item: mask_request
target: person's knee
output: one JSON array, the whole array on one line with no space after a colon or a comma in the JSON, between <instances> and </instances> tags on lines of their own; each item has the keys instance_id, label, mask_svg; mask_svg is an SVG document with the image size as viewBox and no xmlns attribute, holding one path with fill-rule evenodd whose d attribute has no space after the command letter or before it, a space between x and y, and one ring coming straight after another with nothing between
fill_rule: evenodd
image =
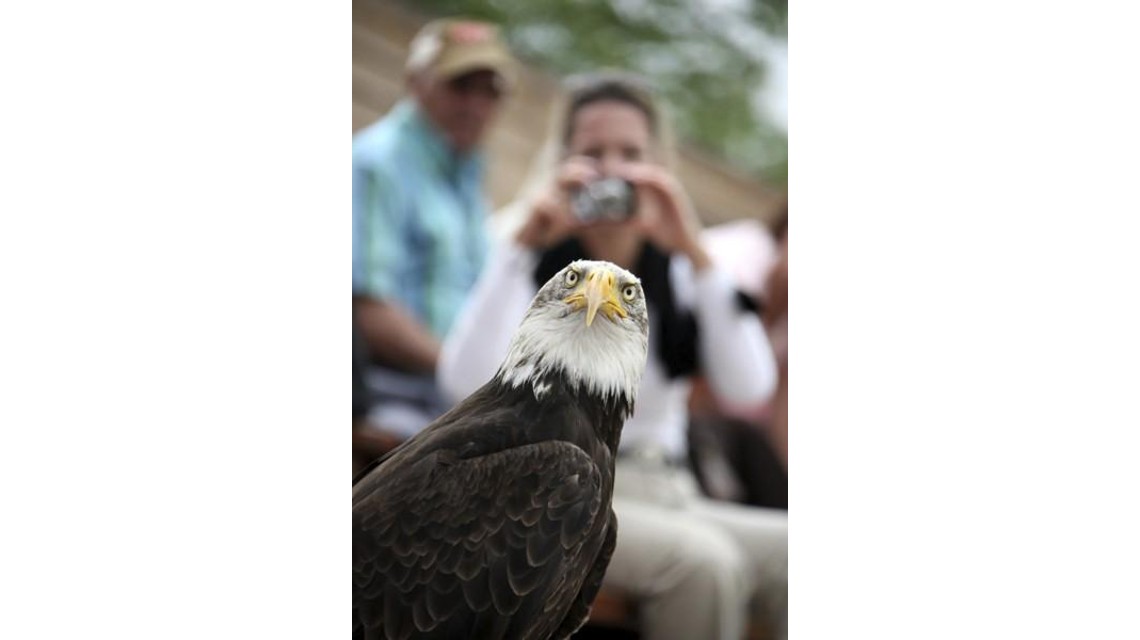
<instances>
[{"instance_id":1,"label":"person's knee","mask_svg":"<svg viewBox=\"0 0 1140 640\"><path fill-rule=\"evenodd\" d=\"M678 542L671 569L672 579L662 582L680 584L704 591L714 597L742 601L746 600L752 586L744 552L731 537L714 528L701 527L688 529L678 536Z\"/></svg>"}]
</instances>

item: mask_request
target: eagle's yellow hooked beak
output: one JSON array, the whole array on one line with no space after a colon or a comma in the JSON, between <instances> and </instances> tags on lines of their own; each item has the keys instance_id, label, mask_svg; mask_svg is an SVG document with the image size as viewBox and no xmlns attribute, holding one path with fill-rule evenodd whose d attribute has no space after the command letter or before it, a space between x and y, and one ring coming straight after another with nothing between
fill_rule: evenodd
<instances>
[{"instance_id":1,"label":"eagle's yellow hooked beak","mask_svg":"<svg viewBox=\"0 0 1140 640\"><path fill-rule=\"evenodd\" d=\"M617 317L626 318L627 314L620 301L616 278L613 273L607 270L599 270L595 269L589 273L584 282L568 297L563 300L572 305L577 309L586 308L586 325L591 326L599 310L611 320Z\"/></svg>"}]
</instances>

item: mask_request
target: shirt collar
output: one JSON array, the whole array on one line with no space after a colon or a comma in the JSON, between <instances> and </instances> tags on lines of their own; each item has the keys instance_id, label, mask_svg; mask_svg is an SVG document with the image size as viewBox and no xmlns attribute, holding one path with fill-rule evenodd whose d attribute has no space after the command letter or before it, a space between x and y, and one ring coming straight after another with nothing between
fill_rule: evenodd
<instances>
[{"instance_id":1,"label":"shirt collar","mask_svg":"<svg viewBox=\"0 0 1140 640\"><path fill-rule=\"evenodd\" d=\"M443 176L463 180L479 176L484 163L484 154L480 149L461 155L455 153L434 124L430 122L414 100L409 100L400 106L408 127L430 164L438 170Z\"/></svg>"}]
</instances>

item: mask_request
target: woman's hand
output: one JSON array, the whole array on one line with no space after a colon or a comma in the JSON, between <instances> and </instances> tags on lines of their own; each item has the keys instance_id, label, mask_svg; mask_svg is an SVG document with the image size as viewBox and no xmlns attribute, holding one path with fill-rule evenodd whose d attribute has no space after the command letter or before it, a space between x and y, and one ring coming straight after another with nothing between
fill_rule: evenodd
<instances>
[{"instance_id":1,"label":"woman's hand","mask_svg":"<svg viewBox=\"0 0 1140 640\"><path fill-rule=\"evenodd\" d=\"M688 257L697 271L703 270L712 263L700 243L700 231L701 227L690 199L679 181L663 167L651 164L637 164L621 168L620 176L634 184L638 191L639 210L632 223L661 250L668 253L680 253Z\"/></svg>"},{"instance_id":2,"label":"woman's hand","mask_svg":"<svg viewBox=\"0 0 1140 640\"><path fill-rule=\"evenodd\" d=\"M577 156L568 159L561 164L553 182L548 189L532 203L529 217L516 236L516 242L531 248L542 249L555 245L582 226L570 210L570 193L601 176L593 163L589 158Z\"/></svg>"}]
</instances>

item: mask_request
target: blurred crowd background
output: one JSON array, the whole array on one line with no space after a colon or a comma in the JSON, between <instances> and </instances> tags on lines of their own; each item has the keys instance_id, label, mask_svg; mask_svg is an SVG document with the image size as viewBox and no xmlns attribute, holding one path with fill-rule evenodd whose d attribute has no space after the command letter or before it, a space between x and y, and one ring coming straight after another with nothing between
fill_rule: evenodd
<instances>
[{"instance_id":1,"label":"blurred crowd background","mask_svg":"<svg viewBox=\"0 0 1140 640\"><path fill-rule=\"evenodd\" d=\"M421 1L355 0L353 16L353 132L374 122L404 95L404 65L409 42L428 18L455 14L488 19L501 25L514 53L524 62L518 85L489 132L487 146L490 157L487 191L496 210L515 196L519 179L538 152L561 76L608 66L643 72L653 78L671 107L681 144L679 170L707 226L734 220L757 220L772 226L777 222L786 190L787 168L786 57L786 3L778 1L598 0L547 3L524 0L427 0ZM745 31L734 39L727 36L737 29ZM637 7L636 11L622 11L623 6Z\"/></svg>"},{"instance_id":2,"label":"blurred crowd background","mask_svg":"<svg viewBox=\"0 0 1140 640\"><path fill-rule=\"evenodd\" d=\"M669 168L689 198L702 251L730 280L768 342L763 354L777 373L760 402L726 402L715 381L699 369L686 377L687 434L683 466L692 473L703 501L741 510L708 518L712 522L753 519L777 527L782 565L773 571L786 594L786 525L788 472L787 227L786 3L779 0L590 0L550 3L521 0L354 0L353 13L354 255L354 393L353 472L415 432L414 421L399 425L405 414L384 411L385 385L406 385L402 373L434 377L440 343L446 342L451 320L423 333L423 350L394 328L407 320L430 325L412 309L396 318L376 313L377 289L361 285L374 276L360 256L383 249L414 257L418 247L407 246L396 230L376 231L376 219L359 211L375 206L376 194L365 190L378 121L400 118L400 105L415 104L410 61L415 55L413 41L432 20L448 17L497 26L496 40L514 56L509 83L482 84L479 74L466 73L464 93L491 96L494 113L490 126L476 143L482 162L471 174L485 199L489 247L524 223L503 223L541 160L553 118L566 94L565 78L602 69L620 69L650 80L676 135L676 150ZM654 601L672 586L662 582L661 587L605 585L581 638L672 638ZM701 637L784 638L787 632L780 615L762 608L740 630L729 623ZM463 264L468 271L450 293L461 297L493 259L481 255ZM718 598L716 588L688 590L684 598ZM379 273L375 287L398 287L384 282L406 276ZM749 590L771 576L744 576ZM407 353L409 367L393 361L392 354ZM786 610L786 595L767 598L777 606ZM377 365L395 372L393 377L375 376ZM408 351L393 350L385 341L403 342ZM765 549L753 553L744 542L744 556L771 552Z\"/></svg>"}]
</instances>

